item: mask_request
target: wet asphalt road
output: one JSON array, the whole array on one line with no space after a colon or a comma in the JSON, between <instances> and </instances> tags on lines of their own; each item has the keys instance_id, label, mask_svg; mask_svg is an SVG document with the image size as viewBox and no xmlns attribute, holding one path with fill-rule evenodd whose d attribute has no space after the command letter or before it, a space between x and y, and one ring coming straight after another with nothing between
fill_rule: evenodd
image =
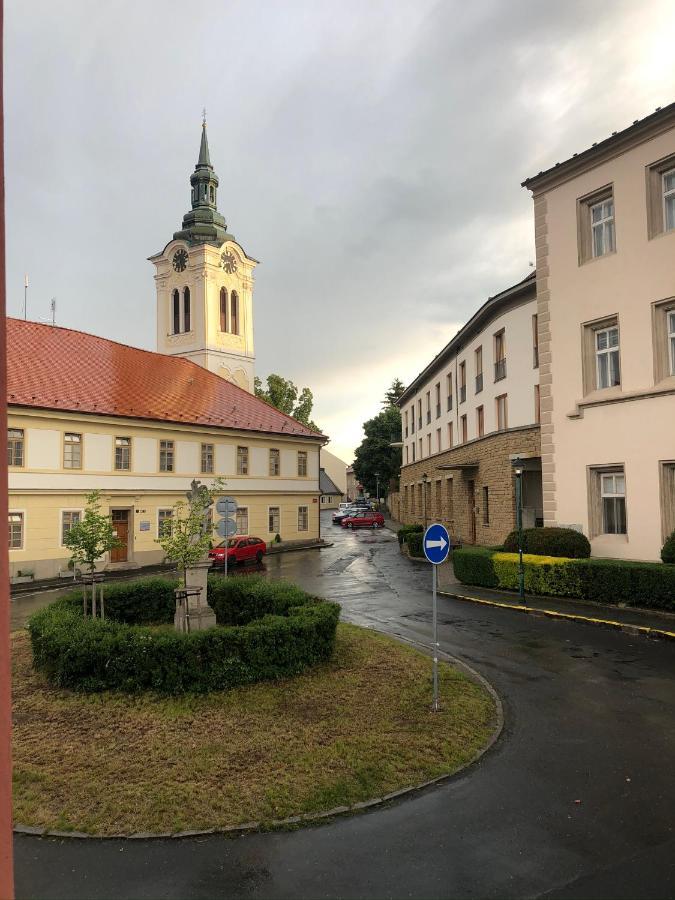
<instances>
[{"instance_id":1,"label":"wet asphalt road","mask_svg":"<svg viewBox=\"0 0 675 900\"><path fill-rule=\"evenodd\" d=\"M673 829L675 790L675 646L589 626L540 618L439 598L439 637L442 649L466 661L489 679L503 700L506 723L501 739L479 764L446 784L377 810L303 830L229 838L213 836L177 841L67 841L19 836L15 842L18 898L179 898L250 897L254 898L463 897L655 898L675 896L675 834ZM333 548L272 556L265 567L270 577L294 579L307 589L340 602L347 620L429 645L431 634L430 571L422 564L413 564L400 556L395 538L388 530L353 534L327 525L326 536L336 538Z\"/></svg>"}]
</instances>

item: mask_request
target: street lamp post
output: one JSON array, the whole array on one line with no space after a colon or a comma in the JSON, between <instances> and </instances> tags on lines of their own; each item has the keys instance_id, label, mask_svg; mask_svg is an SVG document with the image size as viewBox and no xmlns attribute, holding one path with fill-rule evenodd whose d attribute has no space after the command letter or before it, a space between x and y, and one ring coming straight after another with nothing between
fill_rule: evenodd
<instances>
[{"instance_id":1,"label":"street lamp post","mask_svg":"<svg viewBox=\"0 0 675 900\"><path fill-rule=\"evenodd\" d=\"M522 527L522 479L524 470L521 459L518 457L512 461L516 482L516 513L518 536L518 543L519 563L518 574L519 596L520 602L524 604L524 575L523 552Z\"/></svg>"},{"instance_id":2,"label":"street lamp post","mask_svg":"<svg viewBox=\"0 0 675 900\"><path fill-rule=\"evenodd\" d=\"M423 488L423 513L424 529L426 532L427 526L427 507L426 503L427 493L427 485L429 481L429 477L425 472L422 476Z\"/></svg>"}]
</instances>

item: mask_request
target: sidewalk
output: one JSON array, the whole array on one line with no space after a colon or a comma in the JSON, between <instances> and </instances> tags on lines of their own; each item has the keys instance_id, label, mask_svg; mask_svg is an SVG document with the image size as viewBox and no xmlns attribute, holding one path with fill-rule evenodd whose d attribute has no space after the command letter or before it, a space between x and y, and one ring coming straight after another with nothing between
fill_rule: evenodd
<instances>
[{"instance_id":1,"label":"sidewalk","mask_svg":"<svg viewBox=\"0 0 675 900\"><path fill-rule=\"evenodd\" d=\"M517 593L461 584L455 577L451 562L439 567L439 595L490 606L508 609L525 614L564 619L623 630L633 634L638 634L675 641L675 614L656 610L631 607L619 607L566 598L548 597L526 594L522 605Z\"/></svg>"}]
</instances>

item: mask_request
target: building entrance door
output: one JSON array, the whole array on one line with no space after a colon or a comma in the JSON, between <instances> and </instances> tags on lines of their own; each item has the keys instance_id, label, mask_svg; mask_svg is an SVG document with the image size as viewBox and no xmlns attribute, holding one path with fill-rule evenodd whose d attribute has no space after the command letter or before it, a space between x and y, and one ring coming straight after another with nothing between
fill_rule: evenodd
<instances>
[{"instance_id":1,"label":"building entrance door","mask_svg":"<svg viewBox=\"0 0 675 900\"><path fill-rule=\"evenodd\" d=\"M476 544L476 528L475 505L475 484L474 480L468 480L468 514L469 528L470 544Z\"/></svg>"},{"instance_id":2,"label":"building entrance door","mask_svg":"<svg viewBox=\"0 0 675 900\"><path fill-rule=\"evenodd\" d=\"M123 562L128 560L128 543L129 521L129 509L112 509L111 514L113 528L122 545L112 550L111 549L110 562Z\"/></svg>"}]
</instances>

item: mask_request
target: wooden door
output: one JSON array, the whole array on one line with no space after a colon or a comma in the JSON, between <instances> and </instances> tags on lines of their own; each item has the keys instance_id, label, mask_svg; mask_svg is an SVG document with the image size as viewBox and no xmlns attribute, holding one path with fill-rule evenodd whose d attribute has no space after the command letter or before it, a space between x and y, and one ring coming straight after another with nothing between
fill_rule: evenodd
<instances>
[{"instance_id":1,"label":"wooden door","mask_svg":"<svg viewBox=\"0 0 675 900\"><path fill-rule=\"evenodd\" d=\"M110 562L120 562L127 561L128 557L128 540L129 518L129 510L123 509L113 509L111 513L113 529L116 531L118 539L121 541L121 546L115 549L111 550Z\"/></svg>"},{"instance_id":2,"label":"wooden door","mask_svg":"<svg viewBox=\"0 0 675 900\"><path fill-rule=\"evenodd\" d=\"M475 484L474 480L468 480L468 511L469 521L470 541L471 545L476 543L476 528L475 505Z\"/></svg>"}]
</instances>

